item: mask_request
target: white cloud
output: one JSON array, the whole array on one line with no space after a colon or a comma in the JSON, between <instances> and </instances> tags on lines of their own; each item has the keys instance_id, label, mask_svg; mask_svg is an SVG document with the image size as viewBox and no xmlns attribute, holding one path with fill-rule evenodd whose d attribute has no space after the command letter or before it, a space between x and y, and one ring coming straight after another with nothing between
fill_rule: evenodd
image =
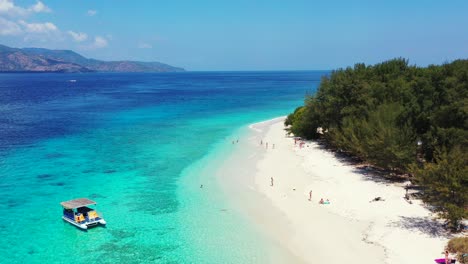
<instances>
[{"instance_id":1,"label":"white cloud","mask_svg":"<svg viewBox=\"0 0 468 264\"><path fill-rule=\"evenodd\" d=\"M44 12L51 12L51 9L45 5L40 1L39 1L34 5L29 8L29 10L30 10L37 13Z\"/></svg>"},{"instance_id":2,"label":"white cloud","mask_svg":"<svg viewBox=\"0 0 468 264\"><path fill-rule=\"evenodd\" d=\"M17 35L22 33L22 30L20 26L16 23L0 17L0 35Z\"/></svg>"},{"instance_id":3,"label":"white cloud","mask_svg":"<svg viewBox=\"0 0 468 264\"><path fill-rule=\"evenodd\" d=\"M152 47L152 45L147 43L140 43L138 46L138 48L143 49L151 49Z\"/></svg>"},{"instance_id":4,"label":"white cloud","mask_svg":"<svg viewBox=\"0 0 468 264\"><path fill-rule=\"evenodd\" d=\"M11 16L15 16L19 15L22 16L28 14L27 9L17 6L16 6L12 0L0 0L0 14L5 14Z\"/></svg>"},{"instance_id":5,"label":"white cloud","mask_svg":"<svg viewBox=\"0 0 468 264\"><path fill-rule=\"evenodd\" d=\"M93 50L103 48L108 46L108 39L102 36L95 36L94 39L95 40L87 45L81 45L80 48L84 50Z\"/></svg>"},{"instance_id":6,"label":"white cloud","mask_svg":"<svg viewBox=\"0 0 468 264\"><path fill-rule=\"evenodd\" d=\"M88 10L87 13L88 16L93 16L97 14L97 10Z\"/></svg>"},{"instance_id":7,"label":"white cloud","mask_svg":"<svg viewBox=\"0 0 468 264\"><path fill-rule=\"evenodd\" d=\"M15 8L15 6L13 2L9 0L0 0L0 12L6 12L11 10Z\"/></svg>"},{"instance_id":8,"label":"white cloud","mask_svg":"<svg viewBox=\"0 0 468 264\"><path fill-rule=\"evenodd\" d=\"M28 23L23 20L21 20L20 19L19 24L22 25L25 31L31 33L49 33L56 32L59 30L58 29L54 24L50 22L42 23Z\"/></svg>"},{"instance_id":9,"label":"white cloud","mask_svg":"<svg viewBox=\"0 0 468 264\"><path fill-rule=\"evenodd\" d=\"M89 48L94 49L104 48L104 47L108 46L108 40L101 36L97 36L94 38L94 42L89 46Z\"/></svg>"},{"instance_id":10,"label":"white cloud","mask_svg":"<svg viewBox=\"0 0 468 264\"><path fill-rule=\"evenodd\" d=\"M11 17L20 16L25 16L32 13L51 12L51 9L44 4L40 1L37 1L36 4L26 8L15 5L15 3L11 0L0 0L0 14L5 14Z\"/></svg>"},{"instance_id":11,"label":"white cloud","mask_svg":"<svg viewBox=\"0 0 468 264\"><path fill-rule=\"evenodd\" d=\"M85 33L81 32L75 32L70 30L70 31L66 32L77 42L80 42L85 41L88 37L89 36Z\"/></svg>"}]
</instances>

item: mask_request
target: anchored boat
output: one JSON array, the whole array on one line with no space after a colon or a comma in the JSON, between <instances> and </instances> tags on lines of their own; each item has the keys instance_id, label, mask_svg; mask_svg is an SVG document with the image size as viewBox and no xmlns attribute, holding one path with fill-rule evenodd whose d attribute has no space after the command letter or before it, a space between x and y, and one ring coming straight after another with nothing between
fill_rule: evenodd
<instances>
[{"instance_id":1,"label":"anchored boat","mask_svg":"<svg viewBox=\"0 0 468 264\"><path fill-rule=\"evenodd\" d=\"M80 198L72 200L69 201L61 202L63 209L63 214L62 219L82 229L87 229L90 227L96 226L100 224L105 226L106 222L94 209L88 207L98 204L90 199L84 198Z\"/></svg>"}]
</instances>

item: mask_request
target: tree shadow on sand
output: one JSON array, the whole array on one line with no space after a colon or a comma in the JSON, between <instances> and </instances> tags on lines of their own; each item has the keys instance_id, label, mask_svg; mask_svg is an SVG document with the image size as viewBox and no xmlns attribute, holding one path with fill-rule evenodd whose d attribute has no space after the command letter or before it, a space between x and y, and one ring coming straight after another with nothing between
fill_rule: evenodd
<instances>
[{"instance_id":1,"label":"tree shadow on sand","mask_svg":"<svg viewBox=\"0 0 468 264\"><path fill-rule=\"evenodd\" d=\"M440 223L440 222L422 217L412 217L400 216L400 220L389 224L391 226L397 227L405 229L412 231L418 231L429 235L432 237L447 237L448 235L447 231L444 228L444 224Z\"/></svg>"},{"instance_id":2,"label":"tree shadow on sand","mask_svg":"<svg viewBox=\"0 0 468 264\"><path fill-rule=\"evenodd\" d=\"M357 174L361 175L364 180L366 181L370 181L378 183L387 184L400 183L404 182L405 179L400 178L393 175L385 171L377 169L373 167L364 165L365 166L355 166L352 171Z\"/></svg>"},{"instance_id":3,"label":"tree shadow on sand","mask_svg":"<svg viewBox=\"0 0 468 264\"><path fill-rule=\"evenodd\" d=\"M384 184L402 183L410 179L407 174L402 174L397 172L371 165L358 157L354 156L348 152L335 148L323 140L314 140L316 141L311 141L316 143L319 149L323 150L330 151L333 155L340 163L354 167L353 172L362 175L364 180Z\"/></svg>"}]
</instances>

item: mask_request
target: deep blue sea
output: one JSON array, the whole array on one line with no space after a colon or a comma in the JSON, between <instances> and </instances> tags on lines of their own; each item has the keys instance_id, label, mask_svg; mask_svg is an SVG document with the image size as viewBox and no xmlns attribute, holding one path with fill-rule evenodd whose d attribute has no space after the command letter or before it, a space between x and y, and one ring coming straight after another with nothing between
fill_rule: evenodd
<instances>
[{"instance_id":1,"label":"deep blue sea","mask_svg":"<svg viewBox=\"0 0 468 264\"><path fill-rule=\"evenodd\" d=\"M322 76L328 73L322 71L300 72L196 72L153 74L130 73L44 74L0 74L0 259L0 263L260 263L265 252L259 249L255 231L234 215L227 217L220 227L216 213L208 213L212 219L199 219L196 212L210 208L222 208L223 201L207 199L185 191L180 179L184 177L197 177L193 167L190 174L184 173L198 161L209 155L220 142L228 140L237 129L248 124L288 114L303 103L304 95L314 93ZM60 202L78 197L88 197L98 202L98 208L108 223L107 228L97 227L84 232L63 221Z\"/></svg>"}]
</instances>

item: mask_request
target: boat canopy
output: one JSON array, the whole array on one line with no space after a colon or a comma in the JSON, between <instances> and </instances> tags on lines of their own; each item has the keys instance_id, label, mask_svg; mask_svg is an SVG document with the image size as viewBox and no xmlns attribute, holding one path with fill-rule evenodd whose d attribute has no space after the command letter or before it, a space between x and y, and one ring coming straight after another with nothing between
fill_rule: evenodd
<instances>
[{"instance_id":1,"label":"boat canopy","mask_svg":"<svg viewBox=\"0 0 468 264\"><path fill-rule=\"evenodd\" d=\"M64 208L69 209L74 209L87 206L96 204L96 202L86 198L78 198L80 199L76 199L63 202L60 203Z\"/></svg>"}]
</instances>

